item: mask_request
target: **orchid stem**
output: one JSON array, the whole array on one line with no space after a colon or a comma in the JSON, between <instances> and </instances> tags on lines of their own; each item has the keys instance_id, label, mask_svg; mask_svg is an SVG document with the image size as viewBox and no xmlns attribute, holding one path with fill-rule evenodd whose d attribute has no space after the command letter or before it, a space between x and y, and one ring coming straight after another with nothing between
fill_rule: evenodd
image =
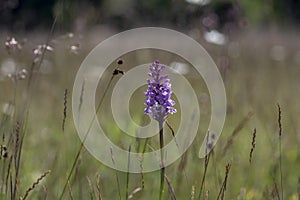
<instances>
[{"instance_id":1,"label":"orchid stem","mask_svg":"<svg viewBox=\"0 0 300 200\"><path fill-rule=\"evenodd\" d=\"M159 131L160 145L161 161L161 168L160 187L159 200L163 199L162 198L163 193L164 189L165 174L164 159L164 153L163 149L164 145L163 126L163 122L161 120L159 123Z\"/></svg>"}]
</instances>

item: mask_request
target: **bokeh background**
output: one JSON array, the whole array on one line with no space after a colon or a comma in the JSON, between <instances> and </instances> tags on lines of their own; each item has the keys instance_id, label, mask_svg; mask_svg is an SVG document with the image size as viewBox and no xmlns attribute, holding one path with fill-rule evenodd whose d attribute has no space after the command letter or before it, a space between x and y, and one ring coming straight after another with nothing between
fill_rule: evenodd
<instances>
[{"instance_id":1,"label":"bokeh background","mask_svg":"<svg viewBox=\"0 0 300 200\"><path fill-rule=\"evenodd\" d=\"M281 199L282 190L285 199L300 199L300 128L299 124L300 110L300 25L300 0L239 0L86 0L0 0L0 9L0 88L1 123L0 127L1 145L6 145L8 150L8 158L0 157L0 199L12 199L9 184L9 174L14 181L15 169L9 165L16 149L14 145L17 122L26 130L23 140L22 151L15 197L24 195L26 191L43 172L49 169L51 173L31 192L29 198L34 199L57 199L65 183L80 144L73 122L71 107L71 96L74 79L81 63L88 54L99 42L121 31L139 27L152 26L166 27L185 33L203 45L217 65L224 81L227 95L227 117L222 135L215 148L208 167L204 191L201 197L209 190L209 199L216 199L223 182L226 164L231 163L225 199ZM119 192L124 200L125 190L133 191L144 183L144 188L135 194L131 199L157 199L159 188L159 172L144 174L132 174L127 185L128 177L126 173L117 172L103 165L83 149L67 190L63 199L98 199L98 185L103 199L119 199ZM166 169L177 199L192 199L193 193L197 199L203 174L204 160L198 158L198 151L209 121L210 101L207 89L201 77L195 76L192 66L187 67L182 60L174 55L146 52L139 54L132 53L122 56L124 63L120 68L125 71L130 69L140 62L150 62L154 55L165 63L177 62L177 66L190 81L195 88L203 91L197 96L202 113L198 136L191 147L180 160ZM144 142L131 139L124 141L123 134L113 122L110 111L110 88L98 116L113 142L127 150L128 143L132 144L132 151L139 151ZM147 123L147 117L142 115L144 98L143 93L146 87L141 87L133 96L130 109L134 120L142 124ZM118 65L115 61L108 69L105 76L100 82L97 96L98 100L102 97L113 70ZM277 103L281 108L283 133L281 138L282 153L279 148L279 131ZM249 158L254 127L257 131L255 147L251 164ZM176 131L179 118L174 115L169 119ZM65 128L62 132L63 114L67 106ZM152 138L150 143L154 149L158 147L157 139ZM48 39L49 45L43 55L43 46ZM171 199L166 185L165 199ZM168 132L167 140L173 139ZM283 163L280 168L280 157ZM68 93L64 95L66 88Z\"/></svg>"}]
</instances>

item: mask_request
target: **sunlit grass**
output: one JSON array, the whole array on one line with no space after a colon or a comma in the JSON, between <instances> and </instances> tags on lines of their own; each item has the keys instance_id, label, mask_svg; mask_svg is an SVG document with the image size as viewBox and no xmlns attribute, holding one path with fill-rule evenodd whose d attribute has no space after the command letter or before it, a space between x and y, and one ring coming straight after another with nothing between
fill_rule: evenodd
<instances>
[{"instance_id":1,"label":"sunlit grass","mask_svg":"<svg viewBox=\"0 0 300 200\"><path fill-rule=\"evenodd\" d=\"M269 54L270 44L262 45L262 49L257 49L250 45L251 41L245 37L245 41L240 43L239 57L227 57L230 61L230 67L223 76L227 94L228 112L223 132L211 156L205 181L204 193L209 189L209 199L216 199L225 175L225 167L227 163L231 162L231 169L228 177L225 199L258 199L263 199L271 194L274 189L274 180L280 188L279 173L278 127L277 120L277 103L281 104L282 114L282 153L284 197L292 199L299 193L298 173L300 165L299 139L299 127L298 122L300 106L299 101L300 94L299 83L300 67L293 59L294 47L289 51L290 56L283 61L274 61ZM51 69L49 73L38 74L38 83L32 93L26 137L24 138L18 188L19 194L23 195L42 173L49 169L51 172L31 194L30 198L43 200L46 194L49 199L56 199L61 192L80 143L78 135L73 123L71 108L71 93L76 72L84 58L95 44L88 40L82 42L79 56L69 52L68 48L72 41L68 40L63 40L54 46L54 51L46 54L46 58ZM200 160L197 155L210 118L210 104L209 99L199 104L202 112L198 135L192 145L184 155L186 159L183 172L180 159L166 169L166 174L172 183L177 199L189 199L192 188L194 185L197 198L203 174L204 159ZM117 185L115 177L115 171L103 165L93 157L84 149L81 154L70 182L74 199L83 199L90 196L89 191L88 176L96 189L96 176L100 175L101 194L103 199L118 199ZM112 91L110 89L98 116L110 139L116 144L126 149L132 143L132 151L137 151L136 139L128 138L124 139L124 135L115 124L110 113L110 95ZM145 182L145 188L136 194L133 199L156 199L159 191L159 171L145 174L143 181L141 174L130 174L129 193ZM16 108L19 113L24 97L26 80L21 80L16 83L6 79L0 82L1 95L0 100L1 105L16 100ZM32 56L31 48L36 41L32 38L19 54L9 55L1 48L0 68L6 59L10 58L14 59L18 66L28 67ZM135 123L146 123L145 117L142 113L144 99L143 88L139 88L133 96L130 110ZM234 138L233 143L223 156L222 154L228 139L235 128L249 112L255 113ZM204 96L209 95L202 79L191 73L186 75L194 87L202 93L198 95L199 101ZM146 52L143 57L137 57L133 54L124 57L124 71L128 70L140 61L150 60ZM67 115L64 133L61 129L64 105L64 94L65 89L69 90ZM1 126L1 131L7 136L13 132L14 117ZM126 173L117 172L121 187L121 194L124 199L126 188ZM251 164L249 162L249 154L251 147L253 128L257 128L256 143ZM207 46L208 51L217 62L220 57L220 53L216 46ZM170 117L169 121L176 131L180 120L180 113ZM166 56L162 53L156 56L163 62L169 62L175 59L172 55ZM158 148L158 138L152 137L150 143L154 148ZM97 101L102 96L101 81L97 91ZM172 139L170 132L166 129L166 142ZM167 186L163 195L169 198ZM0 166L7 166L1 158ZM17 95L14 100L14 89L16 87ZM110 75L108 71L105 78L109 79ZM115 68L113 63L109 69ZM10 155L14 149L9 149ZM67 190L64 197L68 196Z\"/></svg>"}]
</instances>

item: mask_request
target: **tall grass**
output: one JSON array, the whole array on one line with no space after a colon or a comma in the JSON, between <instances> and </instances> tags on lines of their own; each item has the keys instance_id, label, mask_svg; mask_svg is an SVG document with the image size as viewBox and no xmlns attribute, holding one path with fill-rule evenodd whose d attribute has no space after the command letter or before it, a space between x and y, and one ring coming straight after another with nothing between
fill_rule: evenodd
<instances>
[{"instance_id":1,"label":"tall grass","mask_svg":"<svg viewBox=\"0 0 300 200\"><path fill-rule=\"evenodd\" d=\"M296 67L291 69L281 68L285 64L271 61L265 61L267 54L258 55L254 52L246 53L241 49L242 56L233 62L242 69L234 68L229 69L225 83L227 87L229 107L228 116L223 133L212 153L200 161L197 155L207 121L205 113L200 124L199 132L193 144L180 160L165 168L163 173L159 172L133 174L117 172L104 166L93 158L85 149L82 143L78 138L71 118L68 114L70 101L68 97L70 93L64 92L65 88L71 88L73 79L65 80L65 74L75 74L76 70L71 65L79 65L85 54L74 57L64 47L55 46L49 38L45 44L54 46L55 50L48 56L45 48L41 49L45 52L39 56L39 62L35 63L35 70L31 70L32 48L24 46L21 53L7 54L4 50L0 57L1 64L7 57L13 56L15 60L29 60L28 74L26 79L13 81L9 80L1 81L1 103L10 102L16 107L12 115L2 112L0 122L1 149L0 162L0 199L56 199L60 198L79 199L80 195L86 199L157 199L162 191L160 185L166 185L166 192L162 195L161 199L230 199L236 199L238 195L243 199L295 199L299 198L298 170L300 165L299 153L298 149L299 143L298 133L299 127L297 123L299 106L296 101L299 96L297 92L290 92L298 88L292 84L299 83L299 71ZM114 84L118 77L114 73L118 75L113 65L109 70L109 74L97 107L100 115L109 107L105 99L109 98ZM104 119L104 125L119 146L125 146L114 123ZM150 138L146 140L140 140L140 149L145 153L160 146L156 138ZM43 62L46 58L53 61L54 68L53 75L43 75L36 71L43 67ZM270 158L274 153L271 144L278 141L279 159L273 162ZM198 80L193 74L187 74L195 88L205 91L202 87L196 84ZM270 105L275 105L277 101L287 102L278 107L278 115L274 115L274 109ZM124 69L128 70L134 63L124 55L125 64ZM249 62L268 62L266 68L260 68ZM168 135L165 129L164 136L164 144L174 137ZM180 119L170 118L170 124L178 124ZM143 94L133 102L143 102ZM280 174L273 177L273 172L278 169ZM270 85L277 91L269 91ZM267 134L274 132L279 134L275 136ZM253 53L259 61L252 59ZM135 108L132 112L139 112L139 108ZM176 133L177 129L175 125L172 132ZM285 131L291 134L283 134L283 126ZM132 153L136 144L132 143ZM223 168L228 163L232 163L227 168ZM132 60L139 59L131 55ZM213 54L216 47L211 47ZM62 41L64 45L70 41ZM85 47L87 51L92 47ZM31 89L26 90L29 84ZM250 154L248 148L251 144ZM48 169L52 171L50 175ZM184 175L186 180L182 179Z\"/></svg>"}]
</instances>

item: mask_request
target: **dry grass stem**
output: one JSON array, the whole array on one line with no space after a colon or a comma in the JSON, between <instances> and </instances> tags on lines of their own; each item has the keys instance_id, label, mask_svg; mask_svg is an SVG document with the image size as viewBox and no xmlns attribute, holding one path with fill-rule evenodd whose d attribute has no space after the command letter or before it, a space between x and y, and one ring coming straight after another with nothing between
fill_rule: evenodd
<instances>
[{"instance_id":1,"label":"dry grass stem","mask_svg":"<svg viewBox=\"0 0 300 200\"><path fill-rule=\"evenodd\" d=\"M68 104L67 100L68 94L68 89L65 89L64 94L64 103L63 107L64 106L63 113L62 128L63 133L65 129L65 125L67 114L67 102Z\"/></svg>"},{"instance_id":2,"label":"dry grass stem","mask_svg":"<svg viewBox=\"0 0 300 200\"><path fill-rule=\"evenodd\" d=\"M24 196L19 198L21 199L19 200L25 200L28 196L30 192L38 186L41 182L51 171L49 170L45 172L30 186L32 187L29 187L26 191Z\"/></svg>"},{"instance_id":3,"label":"dry grass stem","mask_svg":"<svg viewBox=\"0 0 300 200\"><path fill-rule=\"evenodd\" d=\"M251 148L249 158L250 165L252 160L254 149L255 149L256 141L256 128L254 128L252 139Z\"/></svg>"},{"instance_id":4,"label":"dry grass stem","mask_svg":"<svg viewBox=\"0 0 300 200\"><path fill-rule=\"evenodd\" d=\"M167 183L170 196L172 200L176 200L176 196L173 188L171 182L167 176L165 174L165 178Z\"/></svg>"}]
</instances>

